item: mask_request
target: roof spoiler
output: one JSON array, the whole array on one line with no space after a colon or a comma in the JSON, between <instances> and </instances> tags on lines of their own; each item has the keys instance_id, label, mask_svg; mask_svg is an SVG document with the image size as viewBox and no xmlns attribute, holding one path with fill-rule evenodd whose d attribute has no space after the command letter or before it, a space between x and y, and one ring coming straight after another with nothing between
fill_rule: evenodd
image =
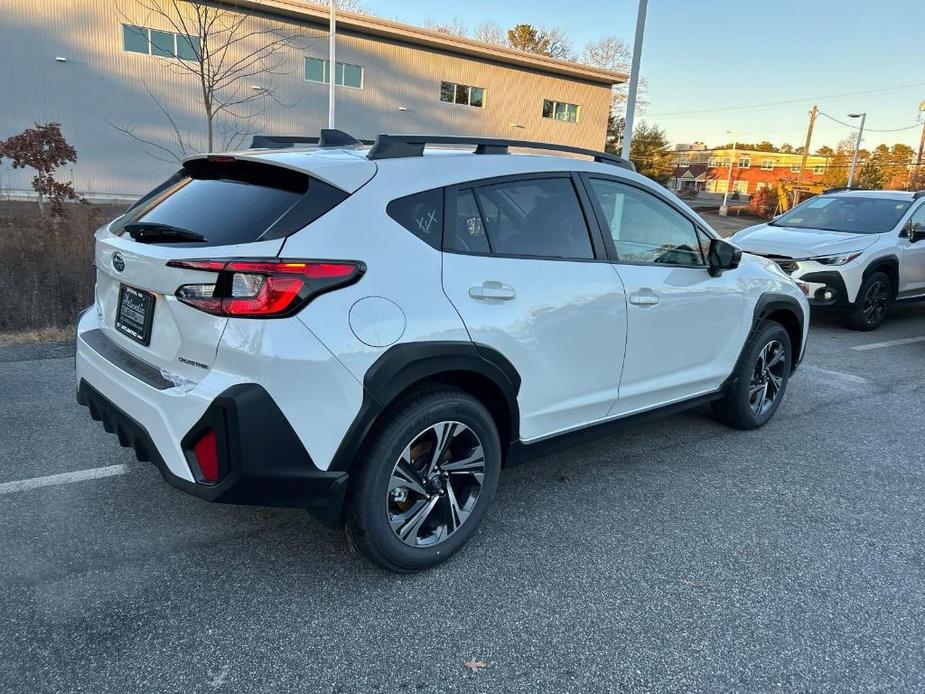
<instances>
[{"instance_id":1,"label":"roof spoiler","mask_svg":"<svg viewBox=\"0 0 925 694\"><path fill-rule=\"evenodd\" d=\"M499 138L484 138L468 136L418 135L379 134L367 157L372 160L422 156L426 145L430 144L447 145L475 145L475 154L509 154L509 147L517 147L565 152L592 157L597 162L606 163L635 172L635 167L632 162L610 153L560 144Z\"/></svg>"},{"instance_id":2,"label":"roof spoiler","mask_svg":"<svg viewBox=\"0 0 925 694\"><path fill-rule=\"evenodd\" d=\"M300 145L315 145L319 147L339 148L356 147L373 144L373 140L360 140L343 131L335 129L321 129L319 137L297 136L286 136L254 135L251 144L251 148L279 149L290 148Z\"/></svg>"}]
</instances>

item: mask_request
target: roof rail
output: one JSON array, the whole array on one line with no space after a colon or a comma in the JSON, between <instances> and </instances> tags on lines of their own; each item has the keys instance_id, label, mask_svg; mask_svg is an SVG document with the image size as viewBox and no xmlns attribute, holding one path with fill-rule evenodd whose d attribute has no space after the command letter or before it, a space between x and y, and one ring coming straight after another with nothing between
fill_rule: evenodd
<instances>
[{"instance_id":1,"label":"roof rail","mask_svg":"<svg viewBox=\"0 0 925 694\"><path fill-rule=\"evenodd\" d=\"M309 144L321 147L353 147L373 144L373 140L360 140L343 131L335 129L322 129L319 137L254 135L251 144L251 148L265 148L274 149L289 148L302 144Z\"/></svg>"},{"instance_id":2,"label":"roof rail","mask_svg":"<svg viewBox=\"0 0 925 694\"><path fill-rule=\"evenodd\" d=\"M919 190L921 191L914 192L913 195L913 200L916 200L922 197L925 197L925 190Z\"/></svg>"},{"instance_id":3,"label":"roof rail","mask_svg":"<svg viewBox=\"0 0 925 694\"><path fill-rule=\"evenodd\" d=\"M849 190L853 190L852 188L844 186L846 187L835 187L824 190L822 194L827 194L844 191Z\"/></svg>"},{"instance_id":4,"label":"roof rail","mask_svg":"<svg viewBox=\"0 0 925 694\"><path fill-rule=\"evenodd\" d=\"M379 134L367 157L371 160L422 156L426 144L451 145L475 145L475 154L507 154L510 147L520 147L565 152L593 157L596 162L608 163L635 172L635 166L629 161L618 156L605 152L559 144L499 138L489 138L469 136L419 135Z\"/></svg>"}]
</instances>

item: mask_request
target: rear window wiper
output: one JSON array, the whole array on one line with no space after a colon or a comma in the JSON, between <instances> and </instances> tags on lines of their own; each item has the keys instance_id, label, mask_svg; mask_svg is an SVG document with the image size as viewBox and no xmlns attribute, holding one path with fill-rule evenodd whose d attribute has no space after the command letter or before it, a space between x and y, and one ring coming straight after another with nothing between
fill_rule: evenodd
<instances>
[{"instance_id":1,"label":"rear window wiper","mask_svg":"<svg viewBox=\"0 0 925 694\"><path fill-rule=\"evenodd\" d=\"M173 241L180 242L188 241L201 242L207 242L206 237L196 232L171 225L151 222L135 222L124 225L124 229L135 241L143 243L156 242L169 242Z\"/></svg>"}]
</instances>

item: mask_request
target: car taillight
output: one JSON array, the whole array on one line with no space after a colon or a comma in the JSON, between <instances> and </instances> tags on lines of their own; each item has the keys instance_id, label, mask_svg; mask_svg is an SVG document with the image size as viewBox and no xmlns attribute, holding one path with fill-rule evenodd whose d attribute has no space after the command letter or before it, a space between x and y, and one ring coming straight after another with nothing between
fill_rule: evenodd
<instances>
[{"instance_id":1,"label":"car taillight","mask_svg":"<svg viewBox=\"0 0 925 694\"><path fill-rule=\"evenodd\" d=\"M272 260L171 260L166 264L171 267L217 273L215 282L206 284L184 284L177 289L176 296L179 301L210 314L224 316L265 318L289 316L299 310L319 294L356 282L365 271L365 264L356 261Z\"/></svg>"}]
</instances>

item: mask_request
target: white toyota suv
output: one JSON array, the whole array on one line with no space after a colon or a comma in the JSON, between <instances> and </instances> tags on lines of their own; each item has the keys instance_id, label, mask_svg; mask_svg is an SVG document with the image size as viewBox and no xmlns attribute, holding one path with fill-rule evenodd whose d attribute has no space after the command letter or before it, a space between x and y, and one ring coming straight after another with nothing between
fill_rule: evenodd
<instances>
[{"instance_id":1,"label":"white toyota suv","mask_svg":"<svg viewBox=\"0 0 925 694\"><path fill-rule=\"evenodd\" d=\"M694 213L616 156L554 145L473 138L382 135L371 148L337 131L325 131L315 145L192 157L177 174L96 234L96 302L79 319L76 362L78 400L142 460L155 462L168 483L209 501L303 507L331 526L345 525L352 543L378 565L401 572L426 568L450 556L472 535L494 497L501 469L639 415L711 402L719 418L740 429L762 426L776 412L807 339L808 302L801 290L774 262L742 253L720 238ZM593 158L508 153L508 146L565 151Z\"/></svg>"},{"instance_id":2,"label":"white toyota suv","mask_svg":"<svg viewBox=\"0 0 925 694\"><path fill-rule=\"evenodd\" d=\"M806 201L768 223L754 226L739 232L731 240L743 250L772 259L794 278L806 283L811 306L815 309L844 313L848 327L860 330L873 330L880 326L892 301L912 301L925 299L925 242L925 205L925 192L878 191L834 189Z\"/></svg>"}]
</instances>

